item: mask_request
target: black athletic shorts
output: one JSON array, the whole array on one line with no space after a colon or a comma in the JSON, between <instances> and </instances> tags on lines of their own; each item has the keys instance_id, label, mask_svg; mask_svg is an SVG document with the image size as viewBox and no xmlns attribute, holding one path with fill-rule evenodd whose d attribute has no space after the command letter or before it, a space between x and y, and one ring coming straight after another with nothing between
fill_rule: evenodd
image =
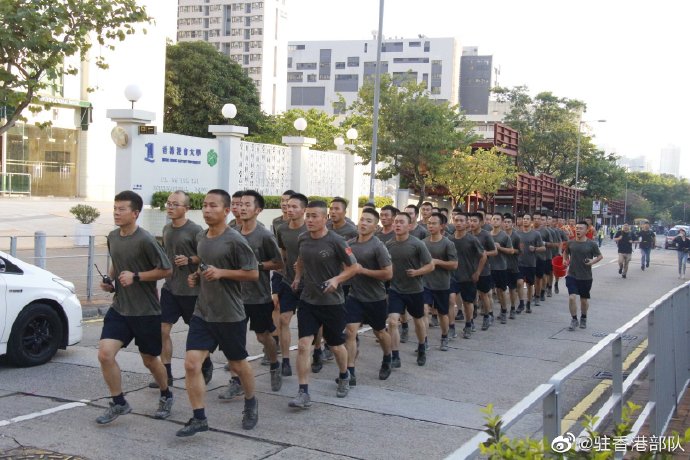
<instances>
[{"instance_id":1,"label":"black athletic shorts","mask_svg":"<svg viewBox=\"0 0 690 460\"><path fill-rule=\"evenodd\" d=\"M553 271L552 260L551 258L547 258L544 262L543 267L544 265L544 272L547 276L548 275L552 274Z\"/></svg>"},{"instance_id":2,"label":"black athletic shorts","mask_svg":"<svg viewBox=\"0 0 690 460\"><path fill-rule=\"evenodd\" d=\"M477 295L477 287L475 283L471 281L460 281L459 284L459 292L461 296L463 302L470 303L475 302Z\"/></svg>"},{"instance_id":3,"label":"black athletic shorts","mask_svg":"<svg viewBox=\"0 0 690 460\"><path fill-rule=\"evenodd\" d=\"M425 287L423 292L424 300L425 305L429 305L432 307L437 309L439 314L447 315L449 311L449 299L450 289L444 290L432 290Z\"/></svg>"},{"instance_id":4,"label":"black athletic shorts","mask_svg":"<svg viewBox=\"0 0 690 460\"><path fill-rule=\"evenodd\" d=\"M565 279L569 295L578 295L582 298L589 299L593 280L583 280L577 279L572 276L568 275Z\"/></svg>"},{"instance_id":5,"label":"black athletic shorts","mask_svg":"<svg viewBox=\"0 0 690 460\"><path fill-rule=\"evenodd\" d=\"M111 307L108 310L104 318L100 339L112 339L121 341L123 344L123 348L128 346L133 339L140 353L155 356L159 356L162 350L161 327L161 315L139 316L123 316Z\"/></svg>"},{"instance_id":6,"label":"black athletic shorts","mask_svg":"<svg viewBox=\"0 0 690 460\"><path fill-rule=\"evenodd\" d=\"M450 281L450 292L456 294L458 294L460 291L460 282L456 280L452 279Z\"/></svg>"},{"instance_id":7,"label":"black athletic shorts","mask_svg":"<svg viewBox=\"0 0 690 460\"><path fill-rule=\"evenodd\" d=\"M267 332L273 332L276 328L273 322L272 314L274 309L274 305L271 301L270 303L260 304L243 304L249 325L249 329L259 334Z\"/></svg>"},{"instance_id":8,"label":"black athletic shorts","mask_svg":"<svg viewBox=\"0 0 690 460\"><path fill-rule=\"evenodd\" d=\"M536 263L535 271L535 275L538 279L539 278L543 277L546 273L546 261L537 258Z\"/></svg>"},{"instance_id":9,"label":"black athletic shorts","mask_svg":"<svg viewBox=\"0 0 690 460\"><path fill-rule=\"evenodd\" d=\"M506 271L507 283L507 285L510 290L514 290L517 289L517 284L518 280L523 279L522 274L518 271L519 272Z\"/></svg>"},{"instance_id":10,"label":"black athletic shorts","mask_svg":"<svg viewBox=\"0 0 690 460\"><path fill-rule=\"evenodd\" d=\"M380 301L368 302L360 301L352 296L348 296L345 303L345 316L346 324L360 323L370 325L374 331L380 331L385 329L388 312L387 303L385 299Z\"/></svg>"},{"instance_id":11,"label":"black athletic shorts","mask_svg":"<svg viewBox=\"0 0 690 460\"><path fill-rule=\"evenodd\" d=\"M508 278L509 274L507 270L492 270L491 274L495 288L501 290L505 290L508 285Z\"/></svg>"},{"instance_id":12,"label":"black athletic shorts","mask_svg":"<svg viewBox=\"0 0 690 460\"><path fill-rule=\"evenodd\" d=\"M482 293L489 293L493 287L493 280L491 275L481 275L476 285L477 290Z\"/></svg>"},{"instance_id":13,"label":"black athletic shorts","mask_svg":"<svg viewBox=\"0 0 690 460\"><path fill-rule=\"evenodd\" d=\"M291 287L286 284L287 283L282 282L277 293L279 297L280 309L280 313L290 312L294 313L300 303L299 299L300 295L300 292L294 292Z\"/></svg>"},{"instance_id":14,"label":"black athletic shorts","mask_svg":"<svg viewBox=\"0 0 690 460\"><path fill-rule=\"evenodd\" d=\"M246 320L235 322L208 322L195 315L191 319L186 342L186 350L207 350L212 354L218 346L229 361L240 361L245 359L248 355L246 348Z\"/></svg>"},{"instance_id":15,"label":"black athletic shorts","mask_svg":"<svg viewBox=\"0 0 690 460\"><path fill-rule=\"evenodd\" d=\"M344 330L346 325L345 316L345 308L343 304L329 305L313 305L306 302L302 301L297 312L298 328L298 334L299 338L314 336L318 333L319 328L323 326L323 337L329 346L337 346L345 343Z\"/></svg>"},{"instance_id":16,"label":"black athletic shorts","mask_svg":"<svg viewBox=\"0 0 690 460\"><path fill-rule=\"evenodd\" d=\"M172 292L165 288L162 288L160 302L162 310L161 321L164 323L175 324L181 316L185 324L189 324L194 311L197 298L197 296L179 296L172 294Z\"/></svg>"},{"instance_id":17,"label":"black athletic shorts","mask_svg":"<svg viewBox=\"0 0 690 460\"><path fill-rule=\"evenodd\" d=\"M408 294L399 293L391 289L389 292L388 301L388 308L389 314L393 313L402 314L407 308L407 312L414 318L422 318L424 315L424 301L423 292Z\"/></svg>"},{"instance_id":18,"label":"black athletic shorts","mask_svg":"<svg viewBox=\"0 0 690 460\"><path fill-rule=\"evenodd\" d=\"M277 294L279 293L281 284L282 284L283 276L280 272L276 271L273 271L271 277L271 290L272 294Z\"/></svg>"},{"instance_id":19,"label":"black athletic shorts","mask_svg":"<svg viewBox=\"0 0 690 460\"><path fill-rule=\"evenodd\" d=\"M528 285L534 285L536 273L536 267L519 266L519 269L522 275L522 277Z\"/></svg>"}]
</instances>

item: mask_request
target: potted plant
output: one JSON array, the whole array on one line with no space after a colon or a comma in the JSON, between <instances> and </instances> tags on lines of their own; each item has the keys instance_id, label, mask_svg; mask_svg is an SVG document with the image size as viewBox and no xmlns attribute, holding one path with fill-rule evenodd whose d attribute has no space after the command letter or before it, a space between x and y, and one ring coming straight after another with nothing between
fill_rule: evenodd
<instances>
[{"instance_id":1,"label":"potted plant","mask_svg":"<svg viewBox=\"0 0 690 460\"><path fill-rule=\"evenodd\" d=\"M75 226L74 246L84 247L89 245L89 236L93 234L93 222L101 215L97 208L87 205L79 204L69 209L71 215L74 215L78 222Z\"/></svg>"}]
</instances>

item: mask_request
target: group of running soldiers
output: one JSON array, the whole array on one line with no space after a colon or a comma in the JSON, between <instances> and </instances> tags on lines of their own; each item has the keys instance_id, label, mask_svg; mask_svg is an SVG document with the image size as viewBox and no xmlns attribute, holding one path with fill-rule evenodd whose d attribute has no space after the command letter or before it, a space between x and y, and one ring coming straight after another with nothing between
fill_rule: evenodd
<instances>
[{"instance_id":1,"label":"group of running soldiers","mask_svg":"<svg viewBox=\"0 0 690 460\"><path fill-rule=\"evenodd\" d=\"M552 218L544 214L525 215L466 213L462 208L440 209L425 201L420 208L411 204L402 211L388 204L378 212L372 204L363 208L357 226L346 217L347 201L335 197L328 206L324 201L309 201L305 195L288 190L281 197L282 215L273 220L271 232L257 218L265 207L264 196L250 189L231 196L222 189L208 191L202 206L207 231L186 217L190 198L183 190L171 193L165 205L171 222L164 227L162 249L149 233L135 224L143 204L140 196L128 190L115 196L114 219L118 228L107 236L112 263L108 279L103 279L102 289L116 294L104 321L98 357L113 400L96 422L103 425L132 410L122 392L120 370L115 358L119 350L135 340L143 361L155 379L149 386L161 389L155 418L168 418L173 405L171 328L181 317L188 327L184 365L186 388L194 416L176 434L185 437L208 429L204 397L214 369L209 355L219 347L227 359L232 380L218 398L228 400L244 394L243 429L251 429L259 422L253 370L247 361L246 336L247 324L264 348L263 363L269 366L271 391L280 391L283 378L293 375L290 357L292 316L297 315L298 338L296 364L299 391L288 406L303 409L310 408L309 376L322 370L324 359L335 359L338 369L336 396L343 398L356 383L355 365L358 354L358 332L362 324L370 325L384 354L378 376L385 381L401 363L400 345L409 339L408 315L412 317L417 339L416 363L425 366L429 327L440 327L440 351L449 350L449 340L457 338L456 321L464 322L462 337L470 339L481 314L481 330L488 330L494 322L493 294L501 307L496 319L504 324L559 292L559 279L552 271L552 259L560 254L570 270L566 279L572 320L569 329L586 328L588 300L592 282L591 266L602 258L597 245L588 236L591 224ZM165 278L159 301L155 282ZM581 316L577 317L576 296L580 296ZM231 212L235 218L227 224Z\"/></svg>"}]
</instances>

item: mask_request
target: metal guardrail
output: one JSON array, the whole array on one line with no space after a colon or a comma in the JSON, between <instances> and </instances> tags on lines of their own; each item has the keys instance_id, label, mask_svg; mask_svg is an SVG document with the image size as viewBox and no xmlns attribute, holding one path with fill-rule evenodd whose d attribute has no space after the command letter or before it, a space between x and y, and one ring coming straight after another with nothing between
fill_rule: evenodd
<instances>
[{"instance_id":1,"label":"metal guardrail","mask_svg":"<svg viewBox=\"0 0 690 460\"><path fill-rule=\"evenodd\" d=\"M596 432L610 416L614 423L620 423L627 395L643 372L647 371L650 385L649 400L638 416L626 440L629 446L639 433L644 424L648 423L650 434L659 437L663 436L679 402L690 383L690 281L669 292L653 303L623 326L605 337L579 358L550 378L548 382L539 386L505 413L502 417L502 431L507 430L529 414L532 409L542 403L543 435L549 445L557 437L563 434L561 430L562 389L565 381L601 352L610 347L612 359L612 393L595 416L599 417L593 427ZM629 375L624 380L623 369L622 342L625 333L646 320L649 344L647 356L629 371ZM446 458L455 460L476 458L480 453L480 444L488 440L490 435L481 431ZM615 452L614 458L623 458L624 452ZM578 437L587 435L584 431Z\"/></svg>"},{"instance_id":2,"label":"metal guardrail","mask_svg":"<svg viewBox=\"0 0 690 460\"><path fill-rule=\"evenodd\" d=\"M20 258L43 269L47 269L47 263L49 260L58 261L62 260L66 261L71 260L86 259L86 265L83 274L70 273L69 276L59 273L59 270L52 270L56 275L61 276L70 281L74 281L77 278L86 278L85 294L86 300L92 300L94 293L94 263L96 263L96 259L105 257L105 265L99 268L107 274L110 266L110 256L108 252L96 253L96 240L97 236L92 235L88 237L87 254L52 256L47 256L47 238L52 237L59 237L61 238L73 236L71 235L48 235L43 231L36 231L33 236L33 257L24 256ZM17 257L19 236L9 236L10 241L9 254L14 257ZM21 236L24 238L32 238L28 236Z\"/></svg>"},{"instance_id":3,"label":"metal guardrail","mask_svg":"<svg viewBox=\"0 0 690 460\"><path fill-rule=\"evenodd\" d=\"M23 173L0 173L0 194L23 194L31 196L31 174Z\"/></svg>"}]
</instances>

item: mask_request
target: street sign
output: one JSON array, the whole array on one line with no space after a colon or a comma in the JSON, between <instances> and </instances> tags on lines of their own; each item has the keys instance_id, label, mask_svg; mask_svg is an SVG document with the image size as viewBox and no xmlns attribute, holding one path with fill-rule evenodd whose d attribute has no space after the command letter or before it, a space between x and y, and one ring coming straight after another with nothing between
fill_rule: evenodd
<instances>
[{"instance_id":1,"label":"street sign","mask_svg":"<svg viewBox=\"0 0 690 460\"><path fill-rule=\"evenodd\" d=\"M601 204L600 201L596 200L592 202L592 213L595 214L599 214L601 208Z\"/></svg>"},{"instance_id":2,"label":"street sign","mask_svg":"<svg viewBox=\"0 0 690 460\"><path fill-rule=\"evenodd\" d=\"M608 214L608 205L606 202L604 205L603 203L602 212L604 214Z\"/></svg>"}]
</instances>

